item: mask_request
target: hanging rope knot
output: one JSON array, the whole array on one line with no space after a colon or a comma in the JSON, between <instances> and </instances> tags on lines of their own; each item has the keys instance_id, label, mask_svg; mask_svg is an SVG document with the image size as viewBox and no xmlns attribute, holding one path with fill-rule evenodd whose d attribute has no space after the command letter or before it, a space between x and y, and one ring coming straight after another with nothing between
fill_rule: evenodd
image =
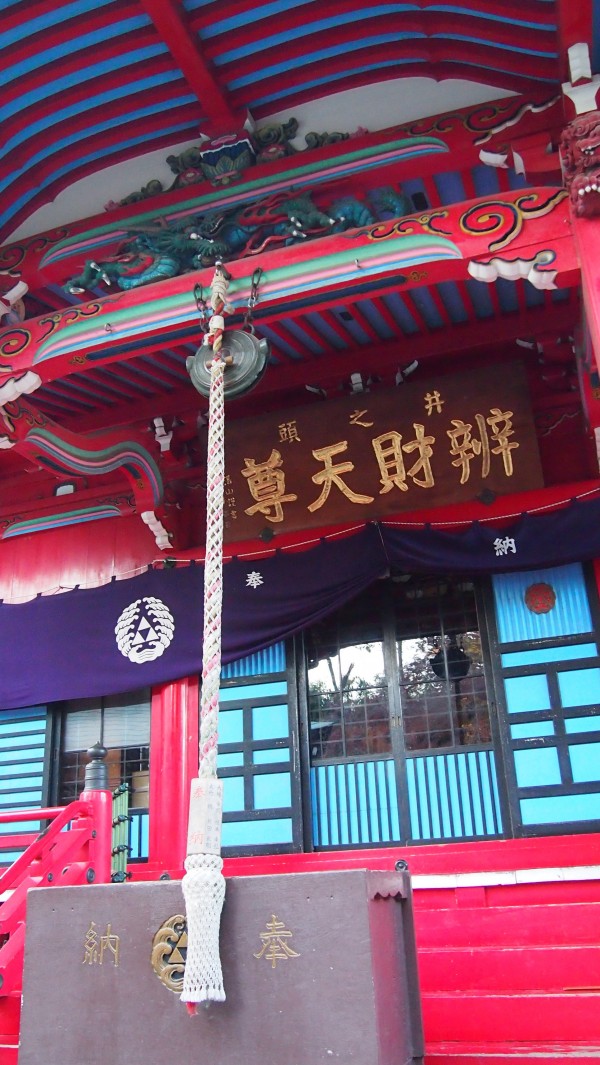
<instances>
[{"instance_id":1,"label":"hanging rope knot","mask_svg":"<svg viewBox=\"0 0 600 1065\"><path fill-rule=\"evenodd\" d=\"M231 276L222 263L217 263L211 287L210 303L214 312L209 321L206 342L211 345L216 356L222 347L225 324L223 315L230 312L232 308L226 301L226 295L231 280Z\"/></svg>"},{"instance_id":2,"label":"hanging rope knot","mask_svg":"<svg viewBox=\"0 0 600 1065\"><path fill-rule=\"evenodd\" d=\"M210 303L213 310L216 314L229 313L233 309L231 305L226 303L226 296L232 277L221 262L217 262L211 286L211 292Z\"/></svg>"},{"instance_id":3,"label":"hanging rope knot","mask_svg":"<svg viewBox=\"0 0 600 1065\"><path fill-rule=\"evenodd\" d=\"M225 892L225 883L222 873L222 860L219 856L198 854L188 857L185 862L186 873L181 884L185 899L188 930L188 944L182 1001L192 1006L187 1012L193 1013L193 1003L225 1000L219 952L219 936L220 918ZM191 941L196 949L189 950Z\"/></svg>"}]
</instances>

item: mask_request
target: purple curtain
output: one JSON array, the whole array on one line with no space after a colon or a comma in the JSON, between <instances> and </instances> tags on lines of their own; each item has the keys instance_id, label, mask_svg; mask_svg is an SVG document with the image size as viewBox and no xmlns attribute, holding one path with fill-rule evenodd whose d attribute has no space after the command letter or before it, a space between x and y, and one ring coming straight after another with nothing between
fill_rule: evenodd
<instances>
[{"instance_id":1,"label":"purple curtain","mask_svg":"<svg viewBox=\"0 0 600 1065\"><path fill-rule=\"evenodd\" d=\"M460 532L442 532L429 528L410 530L388 524L371 524L352 536L322 541L307 551L282 551L260 560L235 559L224 566L223 619L223 661L233 661L298 632L355 596L392 567L404 572L480 574L551 566L600 556L600 500L574 503L553 513L524 516L511 526L499 529L475 523ZM203 568L199 563L180 568L166 568L90 590L41 597L23 605L0 604L0 636L3 655L0 676L0 708L7 709L61 700L112 694L177 679L201 670Z\"/></svg>"}]
</instances>

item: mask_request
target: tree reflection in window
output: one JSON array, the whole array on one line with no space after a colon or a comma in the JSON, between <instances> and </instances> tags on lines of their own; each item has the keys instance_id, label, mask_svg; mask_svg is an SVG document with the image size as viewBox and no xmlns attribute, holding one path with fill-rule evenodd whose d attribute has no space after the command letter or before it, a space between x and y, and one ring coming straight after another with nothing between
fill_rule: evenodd
<instances>
[{"instance_id":1,"label":"tree reflection in window","mask_svg":"<svg viewBox=\"0 0 600 1065\"><path fill-rule=\"evenodd\" d=\"M372 609L366 614L362 595L333 617L329 618L313 629L308 638L308 670L310 738L312 760L325 760L387 754L391 751L390 719L387 680L385 674L383 647L383 629L379 609ZM374 599L378 603L381 597L375 594Z\"/></svg>"},{"instance_id":2,"label":"tree reflection in window","mask_svg":"<svg viewBox=\"0 0 600 1065\"><path fill-rule=\"evenodd\" d=\"M398 641L400 685L404 739L407 750L461 746L490 742L490 728L485 680L479 631L472 631ZM452 669L453 657L459 651L465 656L464 663L467 668L464 673Z\"/></svg>"},{"instance_id":3,"label":"tree reflection in window","mask_svg":"<svg viewBox=\"0 0 600 1065\"><path fill-rule=\"evenodd\" d=\"M402 730L405 751L460 747L490 743L490 727L483 659L473 584L465 580L400 576L397 580L382 581L313 629L307 638L310 745L312 762L391 755L392 746L392 713L389 694L393 687L399 694L399 715L393 719ZM384 644L397 647L396 659L386 676Z\"/></svg>"},{"instance_id":4,"label":"tree reflection in window","mask_svg":"<svg viewBox=\"0 0 600 1065\"><path fill-rule=\"evenodd\" d=\"M453 747L489 743L491 738L483 655L473 583L465 579L405 577L394 582L394 609L404 741L407 751Z\"/></svg>"}]
</instances>

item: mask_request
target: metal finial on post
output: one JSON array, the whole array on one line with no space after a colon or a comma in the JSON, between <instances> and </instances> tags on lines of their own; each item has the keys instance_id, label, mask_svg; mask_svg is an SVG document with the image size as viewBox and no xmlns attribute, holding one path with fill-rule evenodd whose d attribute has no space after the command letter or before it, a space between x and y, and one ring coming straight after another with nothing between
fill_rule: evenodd
<instances>
[{"instance_id":1,"label":"metal finial on post","mask_svg":"<svg viewBox=\"0 0 600 1065\"><path fill-rule=\"evenodd\" d=\"M86 752L90 758L85 770L84 787L84 791L108 789L108 771L105 762L108 751L99 741L91 747Z\"/></svg>"}]
</instances>

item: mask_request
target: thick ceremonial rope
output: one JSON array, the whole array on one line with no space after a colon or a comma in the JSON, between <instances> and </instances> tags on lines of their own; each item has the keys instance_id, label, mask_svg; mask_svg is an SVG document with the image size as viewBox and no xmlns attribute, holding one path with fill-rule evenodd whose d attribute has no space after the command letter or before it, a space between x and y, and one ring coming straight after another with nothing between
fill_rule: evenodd
<instances>
[{"instance_id":1,"label":"thick ceremonial rope","mask_svg":"<svg viewBox=\"0 0 600 1065\"><path fill-rule=\"evenodd\" d=\"M223 312L227 310L225 299L230 277L218 263L211 288L211 305L214 311L204 343L212 345L213 356L210 368L210 384L207 471L207 511L204 598L203 668L200 716L199 777L192 781L185 874L182 883L186 906L188 941L182 1000L187 1003L189 1012L196 1013L196 1003L225 1000L219 946L220 921L225 892L221 858L222 782L217 779L218 722L221 658L222 562L224 478L224 360L220 353L224 329Z\"/></svg>"}]
</instances>

